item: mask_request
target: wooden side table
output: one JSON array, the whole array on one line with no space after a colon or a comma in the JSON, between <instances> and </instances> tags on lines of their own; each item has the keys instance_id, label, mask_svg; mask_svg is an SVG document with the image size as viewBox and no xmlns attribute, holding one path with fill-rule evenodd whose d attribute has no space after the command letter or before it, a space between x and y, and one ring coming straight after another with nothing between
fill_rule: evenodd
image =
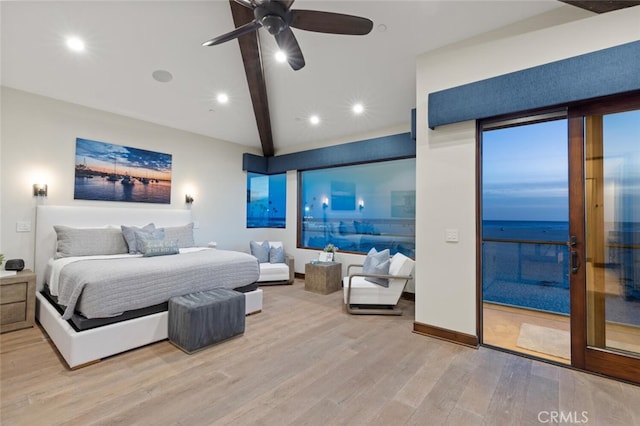
<instances>
[{"instance_id":1,"label":"wooden side table","mask_svg":"<svg viewBox=\"0 0 640 426\"><path fill-rule=\"evenodd\" d=\"M324 262L320 263L307 263L305 266L305 290L326 295L327 294L337 291L341 288L342 272L342 267L341 263L333 262Z\"/></svg>"},{"instance_id":2,"label":"wooden side table","mask_svg":"<svg viewBox=\"0 0 640 426\"><path fill-rule=\"evenodd\" d=\"M31 271L26 269L13 276L4 277L0 279L0 333L24 328L33 327L35 322L35 310L36 274Z\"/></svg>"}]
</instances>

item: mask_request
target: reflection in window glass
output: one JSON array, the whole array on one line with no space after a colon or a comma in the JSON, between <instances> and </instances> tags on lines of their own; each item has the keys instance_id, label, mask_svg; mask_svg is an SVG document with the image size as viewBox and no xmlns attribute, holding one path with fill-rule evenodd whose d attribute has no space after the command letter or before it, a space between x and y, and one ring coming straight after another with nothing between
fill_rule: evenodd
<instances>
[{"instance_id":1,"label":"reflection in window glass","mask_svg":"<svg viewBox=\"0 0 640 426\"><path fill-rule=\"evenodd\" d=\"M247 174L247 228L285 228L286 222L286 174L266 175L249 172Z\"/></svg>"},{"instance_id":2,"label":"reflection in window glass","mask_svg":"<svg viewBox=\"0 0 640 426\"><path fill-rule=\"evenodd\" d=\"M341 251L364 253L375 247L378 251L389 248L392 254L399 252L411 257L415 257L415 198L416 190L415 158L300 172L301 198L302 247L321 249L331 242Z\"/></svg>"}]
</instances>

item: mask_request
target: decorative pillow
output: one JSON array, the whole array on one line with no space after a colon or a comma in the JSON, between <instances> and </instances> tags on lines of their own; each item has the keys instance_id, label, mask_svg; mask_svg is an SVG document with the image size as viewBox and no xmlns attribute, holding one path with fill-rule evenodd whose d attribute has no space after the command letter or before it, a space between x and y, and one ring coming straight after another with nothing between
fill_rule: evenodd
<instances>
[{"instance_id":1,"label":"decorative pillow","mask_svg":"<svg viewBox=\"0 0 640 426\"><path fill-rule=\"evenodd\" d=\"M134 231L135 239L135 246L136 248L134 253L139 254L144 254L143 249L144 244L146 241L157 240L164 240L165 238L163 229L156 229L152 232L138 231Z\"/></svg>"},{"instance_id":2,"label":"decorative pillow","mask_svg":"<svg viewBox=\"0 0 640 426\"><path fill-rule=\"evenodd\" d=\"M120 229L116 228L75 228L57 225L54 229L57 235L57 251L55 256L57 258L76 256L127 254L128 250L126 242Z\"/></svg>"},{"instance_id":3,"label":"decorative pillow","mask_svg":"<svg viewBox=\"0 0 640 426\"><path fill-rule=\"evenodd\" d=\"M257 258L259 263L269 263L269 253L270 249L269 242L265 241L261 244L254 241L250 241L250 250L252 255Z\"/></svg>"},{"instance_id":4,"label":"decorative pillow","mask_svg":"<svg viewBox=\"0 0 640 426\"><path fill-rule=\"evenodd\" d=\"M176 240L179 248L186 248L195 246L193 231L193 222L182 226L160 228L164 229L164 233L165 239Z\"/></svg>"},{"instance_id":5,"label":"decorative pillow","mask_svg":"<svg viewBox=\"0 0 640 426\"><path fill-rule=\"evenodd\" d=\"M386 275L389 273L390 259L390 252L388 248L379 252L374 248L372 248L365 259L363 267L363 273L368 274L382 274ZM388 287L388 279L384 278L379 278L367 277L365 280L384 287Z\"/></svg>"},{"instance_id":6,"label":"decorative pillow","mask_svg":"<svg viewBox=\"0 0 640 426\"><path fill-rule=\"evenodd\" d=\"M140 251L137 244L136 239L135 231L148 232L150 233L156 230L154 223L150 223L144 227L128 226L121 225L122 233L125 239L129 249L129 253L132 254L139 253Z\"/></svg>"},{"instance_id":7,"label":"decorative pillow","mask_svg":"<svg viewBox=\"0 0 640 426\"><path fill-rule=\"evenodd\" d=\"M285 263L285 255L284 250L282 246L270 246L269 251L269 263Z\"/></svg>"},{"instance_id":8,"label":"decorative pillow","mask_svg":"<svg viewBox=\"0 0 640 426\"><path fill-rule=\"evenodd\" d=\"M143 257L147 257L169 255L179 254L179 249L178 244L176 240L158 239L145 239L142 244L142 251Z\"/></svg>"},{"instance_id":9,"label":"decorative pillow","mask_svg":"<svg viewBox=\"0 0 640 426\"><path fill-rule=\"evenodd\" d=\"M387 275L389 274L389 270L391 262L389 259L372 267L371 267L368 273L374 274ZM387 288L389 287L389 280L386 278L370 277L366 277L365 280L381 286Z\"/></svg>"}]
</instances>

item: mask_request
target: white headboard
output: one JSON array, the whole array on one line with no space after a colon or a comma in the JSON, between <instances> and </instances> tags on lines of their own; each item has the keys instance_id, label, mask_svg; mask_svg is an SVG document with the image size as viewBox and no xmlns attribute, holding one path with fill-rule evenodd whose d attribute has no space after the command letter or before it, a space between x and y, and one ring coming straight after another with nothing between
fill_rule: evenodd
<instances>
[{"instance_id":1,"label":"white headboard","mask_svg":"<svg viewBox=\"0 0 640 426\"><path fill-rule=\"evenodd\" d=\"M55 253L57 237L53 225L62 225L76 227L99 227L107 225L116 225L143 226L152 222L158 227L183 225L192 222L191 210L170 210L160 209L89 207L63 206L51 206L44 205L36 207L35 263L35 270L37 277L37 291L41 290L43 286L45 270L48 261Z\"/></svg>"}]
</instances>

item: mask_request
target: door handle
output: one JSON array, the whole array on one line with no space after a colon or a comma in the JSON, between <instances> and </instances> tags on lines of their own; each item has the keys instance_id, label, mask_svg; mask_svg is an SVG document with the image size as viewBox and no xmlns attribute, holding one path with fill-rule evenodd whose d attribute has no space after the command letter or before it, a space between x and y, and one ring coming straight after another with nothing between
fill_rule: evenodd
<instances>
[{"instance_id":1,"label":"door handle","mask_svg":"<svg viewBox=\"0 0 640 426\"><path fill-rule=\"evenodd\" d=\"M571 254L571 270L572 274L576 274L581 266L578 252L572 249Z\"/></svg>"}]
</instances>

